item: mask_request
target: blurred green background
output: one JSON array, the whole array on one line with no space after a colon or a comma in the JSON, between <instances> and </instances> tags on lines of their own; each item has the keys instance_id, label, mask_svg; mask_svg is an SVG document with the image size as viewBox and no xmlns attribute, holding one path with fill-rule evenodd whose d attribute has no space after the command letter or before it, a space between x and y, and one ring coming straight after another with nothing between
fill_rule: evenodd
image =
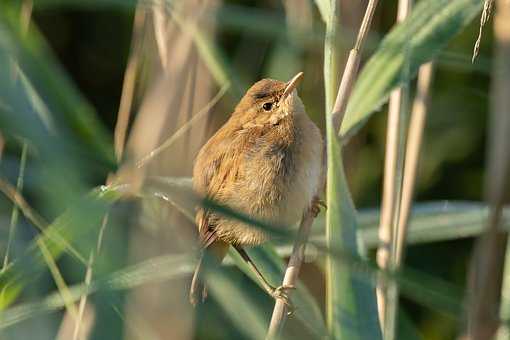
<instances>
[{"instance_id":1,"label":"blurred green background","mask_svg":"<svg viewBox=\"0 0 510 340\"><path fill-rule=\"evenodd\" d=\"M490 22L485 28L480 54L475 62L471 63L472 49L478 33L478 22L474 22L438 56L417 184L416 199L421 202L442 200L483 201L485 148L492 47ZM211 111L204 135L210 135L231 113L240 93L250 84L263 77L271 77L285 80L302 69L306 77L300 92L309 114L324 130L323 47L324 25L313 1L303 1L306 15L294 22L287 16L283 2L274 0L258 1L226 1L212 1L218 9L204 15L217 26L211 36L237 81L229 93ZM32 18L69 79L97 113L100 123L113 135L132 38L134 6L102 5L43 4L39 8L36 3ZM345 150L347 174L356 205L359 209L378 208L381 200L387 105L383 107L349 143ZM124 212L133 210L124 204L114 211L117 227L109 228L103 243L105 272L131 262L126 243L133 247L133 238L143 239L135 246L138 258L147 258L158 252L179 252L181 245L171 242L172 232L147 229L140 235L136 220L126 218ZM406 266L454 283L460 288L465 287L467 265L472 245L470 238L409 247ZM454 339L459 329L457 320L438 311L424 307L404 297L404 308L425 339ZM92 301L109 300L108 304L98 303L105 311L97 310L93 337L103 339L120 339L127 331L122 321L126 314L119 309L129 309L124 292L93 295ZM1 339L53 339L60 326L63 311L48 316L32 318L0 333ZM195 339L222 339L234 329L213 300L209 305L198 308ZM38 179L36 162L28 159L25 195L33 207L50 222L70 204L49 204L39 191L40 187L54 182ZM367 1L342 1L341 18L341 44L345 49L339 64L343 66L347 52L352 44ZM395 21L396 1L384 1L379 6L364 54L366 60ZM16 182L21 147L18 138L8 138L0 166L2 175L12 183ZM132 323L132 328L153 333L153 337L138 335L131 338L160 339L185 338L187 333L176 330L173 334L171 324L165 325L166 312L161 312L161 320L155 321L156 326ZM141 69L133 101L133 115L138 113L155 70L148 61ZM87 172L85 188L78 186L75 199L88 188L103 184L108 174L114 167L106 161ZM50 274L46 273L22 295L22 302L55 290ZM68 285L82 281L84 272L67 255L58 262ZM319 299L323 294L317 266L308 263L303 270L303 279ZM23 218L17 228L15 253L21 254L35 234ZM7 240L11 203L0 197L1 240ZM191 161L182 167L172 167L178 156L162 159L172 169L168 175L190 175ZM155 218L154 228L166 228L165 214ZM247 289L257 287L232 269ZM150 241L161 232L164 240L155 246ZM188 159L195 156L199 142L188 150ZM272 302L267 298L262 307L269 312ZM118 311L108 307L113 300ZM69 173L60 168L60 177ZM150 289L137 298L143 300ZM164 303L172 304L171 298L165 298ZM158 312L156 308L152 312L157 320ZM222 324L223 328L213 328L214 324ZM196 112L201 106L196 105L191 111ZM154 54L153 47L145 52ZM186 286L187 278L179 285Z\"/></svg>"}]
</instances>

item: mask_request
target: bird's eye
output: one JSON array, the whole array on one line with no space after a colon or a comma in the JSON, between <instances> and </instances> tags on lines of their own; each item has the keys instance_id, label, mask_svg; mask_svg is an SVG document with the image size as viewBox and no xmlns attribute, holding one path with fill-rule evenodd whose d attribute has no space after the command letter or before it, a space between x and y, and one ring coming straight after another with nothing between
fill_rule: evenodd
<instances>
[{"instance_id":1,"label":"bird's eye","mask_svg":"<svg viewBox=\"0 0 510 340\"><path fill-rule=\"evenodd\" d=\"M269 102L263 104L263 109L266 111L270 111L272 108L273 103Z\"/></svg>"}]
</instances>

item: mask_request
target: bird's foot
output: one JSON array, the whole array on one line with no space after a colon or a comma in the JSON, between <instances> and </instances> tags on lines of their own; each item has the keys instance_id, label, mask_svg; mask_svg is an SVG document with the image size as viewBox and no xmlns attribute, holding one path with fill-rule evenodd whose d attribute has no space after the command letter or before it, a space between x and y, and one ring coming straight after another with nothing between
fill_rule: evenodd
<instances>
[{"instance_id":1,"label":"bird's foot","mask_svg":"<svg viewBox=\"0 0 510 340\"><path fill-rule=\"evenodd\" d=\"M295 289L295 286L291 285L283 285L278 287L271 289L273 290L269 293L274 299L278 300L282 300L282 301L285 305L287 308L287 313L289 316L293 314L295 310L294 306L290 300L289 293L288 291L291 290Z\"/></svg>"},{"instance_id":2,"label":"bird's foot","mask_svg":"<svg viewBox=\"0 0 510 340\"><path fill-rule=\"evenodd\" d=\"M314 217L318 217L317 216L320 212L322 207L327 210L327 206L325 202L319 198L320 197L315 196L312 201L311 208L311 212L313 213Z\"/></svg>"}]
</instances>

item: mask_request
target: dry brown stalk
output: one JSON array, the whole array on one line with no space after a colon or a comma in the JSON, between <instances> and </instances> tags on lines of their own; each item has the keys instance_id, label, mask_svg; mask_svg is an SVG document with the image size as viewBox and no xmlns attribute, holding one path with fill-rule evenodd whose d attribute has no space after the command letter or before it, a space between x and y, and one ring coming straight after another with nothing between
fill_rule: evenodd
<instances>
[{"instance_id":1,"label":"dry brown stalk","mask_svg":"<svg viewBox=\"0 0 510 340\"><path fill-rule=\"evenodd\" d=\"M401 205L398 217L398 228L395 237L395 266L397 270L403 261L405 245L409 219L417 174L419 158L428 106L430 91L433 75L433 64L430 62L420 67L417 82L417 89L412 108L406 149L402 190Z\"/></svg>"}]
</instances>

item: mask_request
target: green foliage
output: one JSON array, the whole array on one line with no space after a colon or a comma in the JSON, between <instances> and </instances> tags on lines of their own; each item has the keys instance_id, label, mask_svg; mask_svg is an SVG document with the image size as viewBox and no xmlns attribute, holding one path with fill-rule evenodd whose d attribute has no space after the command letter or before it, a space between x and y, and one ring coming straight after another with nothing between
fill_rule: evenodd
<instances>
[{"instance_id":1,"label":"green foliage","mask_svg":"<svg viewBox=\"0 0 510 340\"><path fill-rule=\"evenodd\" d=\"M84 266L86 262L83 255L93 247L103 217L115 201L120 197L119 193L112 190L101 191L97 190L76 203L44 230L42 234L36 237L24 254L18 258L0 273L0 308L4 309L12 303L24 287L44 271L45 265L40 248L41 243L45 245L54 259L58 259L65 251L77 260L78 265Z\"/></svg>"},{"instance_id":2,"label":"green foliage","mask_svg":"<svg viewBox=\"0 0 510 340\"><path fill-rule=\"evenodd\" d=\"M32 290L47 270L39 245L44 244L55 261L63 258L60 268L68 261L82 272L87 262L86 257L95 246L102 219L126 193L121 186L91 190L104 175L115 167L111 134L104 126L95 110L57 60L34 21L25 34L18 19L19 3L6 1L0 5L0 129L9 146L19 144L20 140L28 145L27 194L44 216L59 216L20 253L0 275L0 331L10 329L24 321L34 320L63 309L68 301L57 291L47 294ZM364 257L377 243L378 210L356 212L347 183L338 128L331 125L330 115L338 86L337 80L342 71L337 64L343 53L337 43L351 37L340 29L338 1L316 0L318 12L325 24L324 72L328 161L327 214L315 222L310 248L327 258L325 268L327 290L325 323L321 302L300 282L291 298L296 307L295 321L316 338L355 339L381 339L373 283L377 269L370 259ZM393 29L384 39L362 71L354 89L340 133L342 139L352 136L386 100L391 90L412 78L421 64L438 56L444 65L488 73L490 59L471 67L467 54L450 52L445 49L448 42L466 27L480 10L482 3L477 0L421 0L409 19ZM305 52L313 57L323 32L314 27L312 32L298 32L293 36L283 28L286 18L278 13L227 4L218 11L218 28L257 40L262 38L277 44L268 51L271 58L268 75L282 77L300 67L307 68ZM279 238L279 245L269 244L248 251L256 264L275 286L281 281L285 266L282 255L288 256L293 242L293 234L210 201L197 199L191 191L190 178L148 178L139 199L144 202L162 198L193 222L196 205L202 204L221 213L266 230ZM114 292L128 290L150 284L189 278L194 262L188 254L151 257L138 263L96 272L89 286L82 283L70 286L71 302L77 302L81 295L101 294L100 307L114 308L122 319L124 311ZM256 279L237 253L231 252L226 266L210 274L212 297L235 330L247 338L259 339L265 336L270 311L265 293L258 289L246 290L240 274L229 267L232 263L256 283ZM448 204L439 203L419 204L415 208L408 237L409 244L421 244L476 236L484 228L488 208L479 204L456 202ZM166 8L185 34L190 34L201 59L218 85L232 84L232 97L237 99L246 85L240 80L249 78L232 63L233 46L198 30L189 22L181 22L177 12L172 12L172 1L166 1ZM387 277L398 282L403 295L420 305L458 319L462 312L462 288L407 267L399 275ZM49 11L61 9L101 9L133 11L138 2L130 0L34 0L36 11ZM417 339L421 336L407 314L399 314L400 333L403 339ZM320 91L313 89L309 95L314 100L323 100ZM151 1L142 1L140 5L149 8ZM410 66L410 72L403 71L403 64ZM108 242L105 247L123 247ZM2 160L2 167L11 160Z\"/></svg>"},{"instance_id":3,"label":"green foliage","mask_svg":"<svg viewBox=\"0 0 510 340\"><path fill-rule=\"evenodd\" d=\"M386 102L392 89L410 80L410 77L414 77L420 65L432 59L443 49L449 41L466 27L481 10L482 2L478 0L425 0L419 2L405 21L395 27L383 40L380 46L364 67L355 85L340 132L341 138L348 138L357 131L373 112Z\"/></svg>"}]
</instances>

